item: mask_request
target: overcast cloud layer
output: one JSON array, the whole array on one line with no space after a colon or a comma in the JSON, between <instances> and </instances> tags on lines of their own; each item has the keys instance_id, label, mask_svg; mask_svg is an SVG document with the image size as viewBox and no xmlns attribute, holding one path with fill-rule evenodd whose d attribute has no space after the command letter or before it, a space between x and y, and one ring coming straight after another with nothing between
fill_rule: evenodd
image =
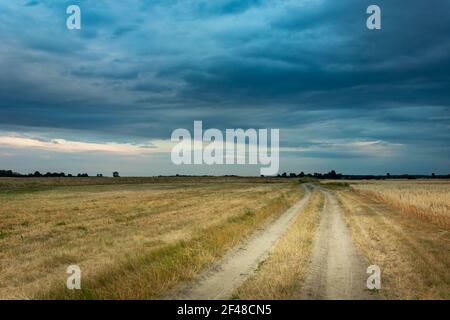
<instances>
[{"instance_id":1,"label":"overcast cloud layer","mask_svg":"<svg viewBox=\"0 0 450 320\"><path fill-rule=\"evenodd\" d=\"M319 0L130 0L124 1L2 0L0 7L0 168L22 171L108 172L118 169L125 175L144 175L181 173L208 174L214 173L259 174L254 167L176 167L171 165L166 142L174 128L192 128L193 120L203 120L204 128L281 128L281 171L327 171L333 169L347 173L450 173L450 1ZM382 8L382 30L372 32L366 28L366 7L375 3ZM80 5L82 12L82 31L66 30L66 7L71 4Z\"/></svg>"}]
</instances>

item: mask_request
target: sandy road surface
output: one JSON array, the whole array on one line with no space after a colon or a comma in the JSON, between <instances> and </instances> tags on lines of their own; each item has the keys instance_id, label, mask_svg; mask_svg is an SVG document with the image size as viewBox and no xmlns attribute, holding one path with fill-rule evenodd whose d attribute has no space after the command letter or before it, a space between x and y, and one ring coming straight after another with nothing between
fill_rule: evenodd
<instances>
[{"instance_id":1,"label":"sandy road surface","mask_svg":"<svg viewBox=\"0 0 450 320\"><path fill-rule=\"evenodd\" d=\"M264 229L255 233L252 237L227 253L221 260L208 270L200 274L196 282L183 285L170 294L168 298L177 299L229 299L232 293L250 274L256 270L258 263L264 259L276 242L285 232L291 223L304 207L310 198L310 186L304 185L305 193L304 197Z\"/></svg>"},{"instance_id":2,"label":"sandy road surface","mask_svg":"<svg viewBox=\"0 0 450 320\"><path fill-rule=\"evenodd\" d=\"M310 268L306 275L305 282L301 290L300 295L302 299L376 299L378 295L370 293L367 289L366 284L368 275L366 271L369 264L358 254L354 245L349 231L343 220L341 210L335 197L328 191L322 190L325 196L325 205L316 236Z\"/></svg>"}]
</instances>

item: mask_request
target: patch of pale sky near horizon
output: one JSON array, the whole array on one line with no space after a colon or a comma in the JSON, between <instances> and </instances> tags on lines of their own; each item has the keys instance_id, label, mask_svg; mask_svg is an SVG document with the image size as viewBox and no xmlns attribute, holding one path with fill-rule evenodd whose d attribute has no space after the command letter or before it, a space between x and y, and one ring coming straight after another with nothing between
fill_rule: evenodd
<instances>
[{"instance_id":1,"label":"patch of pale sky near horizon","mask_svg":"<svg viewBox=\"0 0 450 320\"><path fill-rule=\"evenodd\" d=\"M243 165L219 166L196 165L192 166L186 165L176 166L171 163L169 151L174 144L169 141L155 141L146 146L140 145L109 143L95 143L78 141L54 140L47 140L34 137L9 134L0 136L0 165L12 165L14 170L22 172L44 171L81 172L87 172L93 174L107 170L121 170L122 175L140 175L139 170L145 175L172 174L207 174L218 175L225 174L258 175L258 166ZM317 141L311 146L304 148L281 147L280 151L282 155L280 171L305 172L317 172L317 167L326 164L327 154L333 159L333 166L327 165L330 170L344 170L348 173L382 173L387 170L393 173L405 173L407 166L427 159L423 155L418 158L409 160L405 163L401 156L404 151L404 146L397 144L392 144L381 141L364 141L338 139L334 141ZM26 160L29 156L34 158L32 167ZM372 166L372 171L361 169L368 165ZM349 158L358 165L348 165ZM54 165L65 158L64 164ZM443 175L446 171L432 170ZM422 171L413 173L428 173ZM422 166L421 170L427 169Z\"/></svg>"}]
</instances>

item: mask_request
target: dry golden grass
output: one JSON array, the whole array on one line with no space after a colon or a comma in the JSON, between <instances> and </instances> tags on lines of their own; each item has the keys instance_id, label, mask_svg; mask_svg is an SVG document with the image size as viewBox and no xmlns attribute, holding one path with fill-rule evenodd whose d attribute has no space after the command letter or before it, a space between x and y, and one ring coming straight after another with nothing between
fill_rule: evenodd
<instances>
[{"instance_id":1,"label":"dry golden grass","mask_svg":"<svg viewBox=\"0 0 450 320\"><path fill-rule=\"evenodd\" d=\"M440 181L436 182L426 181L380 181L378 182L352 184L352 188L359 192L367 194L379 200L387 203L407 214L411 214L423 220L428 221L446 229L450 231L450 181Z\"/></svg>"},{"instance_id":2,"label":"dry golden grass","mask_svg":"<svg viewBox=\"0 0 450 320\"><path fill-rule=\"evenodd\" d=\"M410 215L405 214L389 205L374 201L370 196L358 193L349 188L340 188L335 191L343 208L344 217L351 230L353 238L362 254L373 264L378 265L382 272L382 286L380 293L384 298L391 299L450 299L450 236L449 232L427 222Z\"/></svg>"},{"instance_id":3,"label":"dry golden grass","mask_svg":"<svg viewBox=\"0 0 450 320\"><path fill-rule=\"evenodd\" d=\"M304 280L304 276L308 268L312 251L314 235L320 220L320 213L322 209L324 201L322 192L314 191L310 201L305 209L297 218L278 242L270 255L259 267L256 273L244 282L235 292L234 297L241 299L291 299L298 298L299 290Z\"/></svg>"},{"instance_id":4,"label":"dry golden grass","mask_svg":"<svg viewBox=\"0 0 450 320\"><path fill-rule=\"evenodd\" d=\"M269 218L280 213L299 198L299 187L289 183L254 179L222 179L213 183L213 179L176 179L154 183L123 184L70 186L51 185L51 179L34 182L30 179L23 179L27 185L18 187L15 180L9 190L2 178L3 190L0 195L0 298L153 298L159 296L179 281L188 279ZM78 264L82 270L82 286L84 290L75 292L63 289L67 275L65 271L69 264ZM40 191L28 187L31 185L41 187L43 183L49 190Z\"/></svg>"},{"instance_id":5,"label":"dry golden grass","mask_svg":"<svg viewBox=\"0 0 450 320\"><path fill-rule=\"evenodd\" d=\"M197 177L191 177L187 176L183 177L162 177L120 177L116 178L106 177L69 177L41 178L6 178L0 177L0 192L7 193L22 191L41 191L47 189L52 189L58 187L83 186L94 185L114 185L137 184L152 184L185 183L209 183L213 184L222 183L242 183L246 182L265 183L277 183L285 181L285 179L279 178L242 177L215 177L211 176Z\"/></svg>"}]
</instances>

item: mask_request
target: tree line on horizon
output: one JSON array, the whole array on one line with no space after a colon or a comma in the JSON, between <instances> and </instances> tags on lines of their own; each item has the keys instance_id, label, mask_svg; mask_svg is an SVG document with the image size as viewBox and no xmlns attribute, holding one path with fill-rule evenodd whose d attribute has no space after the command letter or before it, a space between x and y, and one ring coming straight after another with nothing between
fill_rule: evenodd
<instances>
[{"instance_id":1,"label":"tree line on horizon","mask_svg":"<svg viewBox=\"0 0 450 320\"><path fill-rule=\"evenodd\" d=\"M75 175L71 174L67 174L67 175L63 172L58 173L56 172L48 172L44 174L43 174L38 171L33 172L35 173L24 174L26 175L18 173L11 170L0 170L0 177L91 177L86 173L79 173ZM113 177L119 177L119 173L116 171L112 173ZM94 177L103 177L103 174L98 174Z\"/></svg>"},{"instance_id":2,"label":"tree line on horizon","mask_svg":"<svg viewBox=\"0 0 450 320\"><path fill-rule=\"evenodd\" d=\"M430 175L413 175L409 174L391 175L389 172L385 175L349 175L340 173L336 173L336 170L332 170L325 174L319 173L309 173L305 174L303 171L299 174L293 173L288 174L285 172L281 174L278 174L278 177L287 178L304 178L327 179L338 180L342 179L347 180L351 180L382 179L408 179L429 178L433 178L446 179L450 178L450 174L444 175L436 175L434 172Z\"/></svg>"},{"instance_id":3,"label":"tree line on horizon","mask_svg":"<svg viewBox=\"0 0 450 320\"><path fill-rule=\"evenodd\" d=\"M413 175L409 174L393 175L389 173L385 175L350 175L338 173L334 170L332 170L324 174L315 172L316 173L304 173L303 171L298 174L294 173L286 173L278 174L277 177L282 178L303 178L326 179L340 180L341 179L347 180L366 179L414 179L423 178L450 179L450 174L444 175L436 175L434 172L430 175ZM24 175L10 170L0 170L0 177L103 177L103 174L98 174L94 176L89 176L87 173L69 174L53 172L54 173L48 172L43 174L38 171ZM181 175L177 174L172 177L194 177L191 175ZM120 177L118 172L116 171L112 173L112 177ZM224 175L224 177L232 177L236 175ZM205 177L209 175L201 175ZM160 174L159 177L163 177Z\"/></svg>"}]
</instances>

